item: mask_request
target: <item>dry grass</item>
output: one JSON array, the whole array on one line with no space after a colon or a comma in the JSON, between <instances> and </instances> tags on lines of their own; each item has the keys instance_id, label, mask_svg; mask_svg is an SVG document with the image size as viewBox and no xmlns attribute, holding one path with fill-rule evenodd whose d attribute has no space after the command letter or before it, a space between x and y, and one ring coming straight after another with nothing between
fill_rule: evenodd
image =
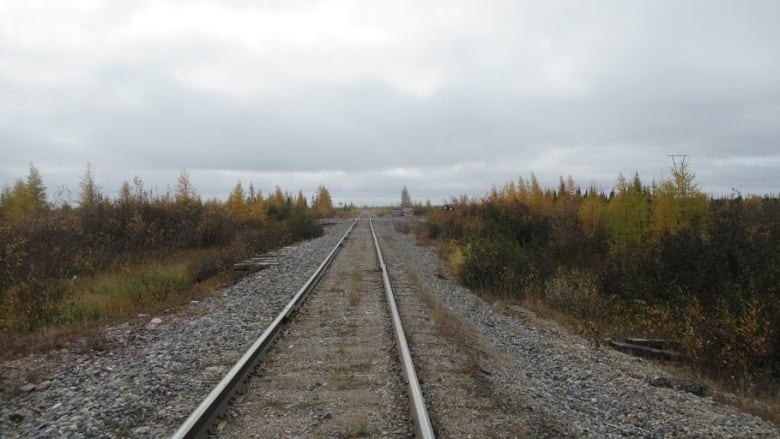
<instances>
[{"instance_id":1,"label":"dry grass","mask_svg":"<svg viewBox=\"0 0 780 439\"><path fill-rule=\"evenodd\" d=\"M416 244L422 247L426 247L435 245L435 242L430 238L423 222L418 218L407 218L395 224L395 230L400 233L408 235L413 234L414 235Z\"/></svg>"},{"instance_id":2,"label":"dry grass","mask_svg":"<svg viewBox=\"0 0 780 439\"><path fill-rule=\"evenodd\" d=\"M428 289L421 289L421 296L431 311L431 316L440 332L460 351L464 353L466 357L462 370L463 373L475 375L482 367L476 342L474 329L461 318L455 315L442 305L438 301Z\"/></svg>"},{"instance_id":3,"label":"dry grass","mask_svg":"<svg viewBox=\"0 0 780 439\"><path fill-rule=\"evenodd\" d=\"M749 386L743 386L738 389L729 388L723 385L721 380L715 380L704 378L699 378L703 375L697 372L696 377L702 380L711 390L713 399L725 404L731 405L741 410L772 422L780 427L780 393L776 390L772 391L769 389L776 389L777 385L773 383L768 383L765 385L754 384Z\"/></svg>"},{"instance_id":4,"label":"dry grass","mask_svg":"<svg viewBox=\"0 0 780 439\"><path fill-rule=\"evenodd\" d=\"M102 325L95 322L82 323L84 324L69 325L61 327L50 327L34 333L6 339L0 344L0 362L32 354L43 353L67 348L68 349L83 353L95 351L106 351L111 349L110 343L99 329Z\"/></svg>"},{"instance_id":5,"label":"dry grass","mask_svg":"<svg viewBox=\"0 0 780 439\"><path fill-rule=\"evenodd\" d=\"M372 437L373 433L368 426L366 421L360 423L353 428L348 432L339 437L346 438L353 438Z\"/></svg>"},{"instance_id":6,"label":"dry grass","mask_svg":"<svg viewBox=\"0 0 780 439\"><path fill-rule=\"evenodd\" d=\"M188 262L204 257L201 251L177 254L177 255L132 266L126 266L89 277L78 278L67 283L69 294L67 300L59 305L60 317L56 323L31 333L5 333L0 338L0 360L12 359L35 353L41 353L66 348L80 352L105 351L111 348L100 330L103 326L117 323L140 313L155 314L212 295L226 285L233 284L246 273L225 270L199 283L193 283L188 272Z\"/></svg>"},{"instance_id":7,"label":"dry grass","mask_svg":"<svg viewBox=\"0 0 780 439\"><path fill-rule=\"evenodd\" d=\"M369 383L363 379L350 373L348 367L342 368L336 367L338 368L334 368L334 373L331 379L331 381L337 390L353 390L367 387Z\"/></svg>"},{"instance_id":8,"label":"dry grass","mask_svg":"<svg viewBox=\"0 0 780 439\"><path fill-rule=\"evenodd\" d=\"M351 277L351 281L350 290L348 294L348 302L351 307L355 307L360 303L361 299L361 293L363 286L363 278L362 273L356 271L352 273Z\"/></svg>"},{"instance_id":9,"label":"dry grass","mask_svg":"<svg viewBox=\"0 0 780 439\"><path fill-rule=\"evenodd\" d=\"M399 222L395 224L395 230L403 234L409 234L412 230L412 228L409 222Z\"/></svg>"},{"instance_id":10,"label":"dry grass","mask_svg":"<svg viewBox=\"0 0 780 439\"><path fill-rule=\"evenodd\" d=\"M322 406L322 402L318 401L301 401L294 404L293 408L300 410L307 410L307 409L320 407Z\"/></svg>"},{"instance_id":11,"label":"dry grass","mask_svg":"<svg viewBox=\"0 0 780 439\"><path fill-rule=\"evenodd\" d=\"M444 336L460 351L466 356L462 371L467 374L478 375L477 373L482 367L477 347L475 330L461 318L450 311L438 301L431 291L423 286L416 271L412 269L407 269L406 272L410 279L417 287L420 291L420 295L430 311L430 315L440 333Z\"/></svg>"}]
</instances>

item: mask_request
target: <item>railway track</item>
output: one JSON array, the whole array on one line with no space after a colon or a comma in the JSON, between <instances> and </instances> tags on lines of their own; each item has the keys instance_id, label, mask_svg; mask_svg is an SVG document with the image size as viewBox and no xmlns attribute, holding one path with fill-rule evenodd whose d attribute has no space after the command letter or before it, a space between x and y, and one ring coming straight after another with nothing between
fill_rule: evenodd
<instances>
[{"instance_id":1,"label":"railway track","mask_svg":"<svg viewBox=\"0 0 780 439\"><path fill-rule=\"evenodd\" d=\"M253 345L176 432L174 438L206 437L211 434L227 437L292 437L325 436L352 437L368 436L433 438L434 435L377 237L371 219L362 219L354 222L318 269Z\"/></svg>"}]
</instances>

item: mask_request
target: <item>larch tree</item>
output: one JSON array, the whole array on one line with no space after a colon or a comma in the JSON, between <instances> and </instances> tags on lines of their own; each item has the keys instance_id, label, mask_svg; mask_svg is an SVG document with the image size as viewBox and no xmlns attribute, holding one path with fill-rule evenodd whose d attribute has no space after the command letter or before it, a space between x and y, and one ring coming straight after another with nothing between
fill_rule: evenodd
<instances>
[{"instance_id":1,"label":"larch tree","mask_svg":"<svg viewBox=\"0 0 780 439\"><path fill-rule=\"evenodd\" d=\"M708 218L708 200L706 195L700 191L698 184L695 181L695 173L690 170L684 158L678 163L675 162L672 172L672 180L677 194L679 216L678 223L680 229L688 229L697 233L703 237L706 233L706 226Z\"/></svg>"},{"instance_id":2,"label":"larch tree","mask_svg":"<svg viewBox=\"0 0 780 439\"><path fill-rule=\"evenodd\" d=\"M513 181L509 181L504 188L504 195L507 202L512 203L516 203L518 200L518 193L516 185Z\"/></svg>"},{"instance_id":3,"label":"larch tree","mask_svg":"<svg viewBox=\"0 0 780 439\"><path fill-rule=\"evenodd\" d=\"M128 181L125 180L122 184L119 191L118 198L118 204L123 208L127 209L134 204L133 199L133 194L132 189Z\"/></svg>"},{"instance_id":4,"label":"larch tree","mask_svg":"<svg viewBox=\"0 0 780 439\"><path fill-rule=\"evenodd\" d=\"M680 227L680 203L678 199L677 190L673 181L669 180L665 180L660 183L653 192L652 201L652 229L654 234L659 237L665 233L676 233Z\"/></svg>"},{"instance_id":5,"label":"larch tree","mask_svg":"<svg viewBox=\"0 0 780 439\"><path fill-rule=\"evenodd\" d=\"M528 199L528 203L530 207L534 209L538 212L542 212L546 210L546 197L544 192L535 175L532 172L529 183L527 182Z\"/></svg>"},{"instance_id":6,"label":"larch tree","mask_svg":"<svg viewBox=\"0 0 780 439\"><path fill-rule=\"evenodd\" d=\"M29 172L25 184L30 205L30 209L32 213L37 214L48 209L48 204L46 198L46 187L43 182L43 179L38 169L32 164L29 165Z\"/></svg>"},{"instance_id":7,"label":"larch tree","mask_svg":"<svg viewBox=\"0 0 780 439\"><path fill-rule=\"evenodd\" d=\"M281 188L277 184L273 193L269 194L265 201L266 212L269 217L279 219L283 218L287 215L288 211L285 198L285 195Z\"/></svg>"},{"instance_id":8,"label":"larch tree","mask_svg":"<svg viewBox=\"0 0 780 439\"><path fill-rule=\"evenodd\" d=\"M312 207L314 211L315 215L321 218L325 218L333 215L333 207L331 195L326 187L321 184L318 189L318 192Z\"/></svg>"},{"instance_id":9,"label":"larch tree","mask_svg":"<svg viewBox=\"0 0 780 439\"><path fill-rule=\"evenodd\" d=\"M689 170L684 158L679 163L675 162L672 169L672 178L662 181L653 193L652 202L652 232L657 236L667 233L675 234L682 230L690 230L704 238L706 231L706 225L708 213L708 201L706 195L701 192L695 182L695 174Z\"/></svg>"},{"instance_id":10,"label":"larch tree","mask_svg":"<svg viewBox=\"0 0 780 439\"><path fill-rule=\"evenodd\" d=\"M196 204L199 202L199 198L197 194L196 189L191 182L190 177L186 169L182 169L177 181L175 200L177 204L188 206Z\"/></svg>"},{"instance_id":11,"label":"larch tree","mask_svg":"<svg viewBox=\"0 0 780 439\"><path fill-rule=\"evenodd\" d=\"M615 197L610 201L608 209L610 232L613 245L620 247L632 244L638 244L646 240L650 232L650 208L649 195L642 185L637 173L630 184L621 173L617 180Z\"/></svg>"},{"instance_id":12,"label":"larch tree","mask_svg":"<svg viewBox=\"0 0 780 439\"><path fill-rule=\"evenodd\" d=\"M248 203L249 211L250 218L255 221L262 223L267 219L266 208L266 203L263 197L262 191L256 191L252 183L250 183L250 192L247 199L252 201Z\"/></svg>"},{"instance_id":13,"label":"larch tree","mask_svg":"<svg viewBox=\"0 0 780 439\"><path fill-rule=\"evenodd\" d=\"M236 218L242 218L248 214L245 201L245 194L242 183L239 180L231 192L225 205L228 214Z\"/></svg>"},{"instance_id":14,"label":"larch tree","mask_svg":"<svg viewBox=\"0 0 780 439\"><path fill-rule=\"evenodd\" d=\"M0 212L3 219L10 222L16 222L25 219L31 212L31 206L30 197L25 182L21 179L17 179L12 187L4 187L0 196Z\"/></svg>"},{"instance_id":15,"label":"larch tree","mask_svg":"<svg viewBox=\"0 0 780 439\"><path fill-rule=\"evenodd\" d=\"M79 201L80 207L87 209L91 209L98 205L98 204L102 199L102 187L97 183L94 171L90 163L87 163L85 171L81 178L79 186L81 190Z\"/></svg>"},{"instance_id":16,"label":"larch tree","mask_svg":"<svg viewBox=\"0 0 780 439\"><path fill-rule=\"evenodd\" d=\"M524 180L521 175L518 179L517 192L517 200L522 203L528 204L530 199L530 191L529 186L525 180Z\"/></svg>"},{"instance_id":17,"label":"larch tree","mask_svg":"<svg viewBox=\"0 0 780 439\"><path fill-rule=\"evenodd\" d=\"M607 202L605 197L601 195L595 185L591 185L588 189L587 195L579 206L578 215L584 231L587 236L592 239L597 239L605 233L606 227Z\"/></svg>"}]
</instances>

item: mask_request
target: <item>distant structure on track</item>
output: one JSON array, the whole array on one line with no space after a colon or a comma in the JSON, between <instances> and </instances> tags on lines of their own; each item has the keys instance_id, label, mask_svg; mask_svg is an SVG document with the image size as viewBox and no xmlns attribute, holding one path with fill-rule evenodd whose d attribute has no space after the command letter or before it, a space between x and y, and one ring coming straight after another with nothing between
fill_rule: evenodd
<instances>
[{"instance_id":1,"label":"distant structure on track","mask_svg":"<svg viewBox=\"0 0 780 439\"><path fill-rule=\"evenodd\" d=\"M403 207L405 208L393 208L391 212L391 216L396 217L410 217L414 216L414 213L412 208L408 207Z\"/></svg>"}]
</instances>

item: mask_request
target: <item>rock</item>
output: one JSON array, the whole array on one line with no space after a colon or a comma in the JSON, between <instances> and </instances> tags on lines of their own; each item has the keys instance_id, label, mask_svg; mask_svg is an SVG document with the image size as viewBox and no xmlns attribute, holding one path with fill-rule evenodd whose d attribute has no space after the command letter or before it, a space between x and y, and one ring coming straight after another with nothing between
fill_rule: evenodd
<instances>
[{"instance_id":1,"label":"rock","mask_svg":"<svg viewBox=\"0 0 780 439\"><path fill-rule=\"evenodd\" d=\"M36 385L31 383L28 383L19 388L19 391L23 393L29 393L35 390L36 389Z\"/></svg>"},{"instance_id":2,"label":"rock","mask_svg":"<svg viewBox=\"0 0 780 439\"><path fill-rule=\"evenodd\" d=\"M223 375L229 370L228 366L222 365L216 365L212 366L209 366L204 369L205 372L212 374L219 375Z\"/></svg>"}]
</instances>

